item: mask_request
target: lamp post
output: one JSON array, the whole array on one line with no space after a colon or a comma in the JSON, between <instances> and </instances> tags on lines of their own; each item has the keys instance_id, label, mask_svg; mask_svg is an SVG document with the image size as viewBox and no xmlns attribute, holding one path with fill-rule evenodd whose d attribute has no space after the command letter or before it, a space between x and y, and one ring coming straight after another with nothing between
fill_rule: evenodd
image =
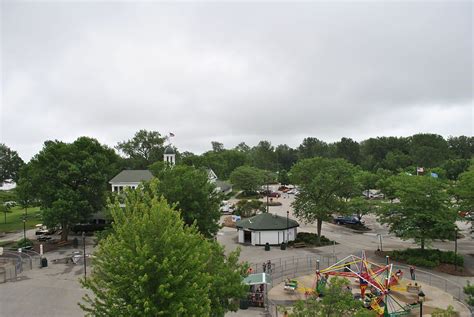
<instances>
[{"instance_id":1,"label":"lamp post","mask_svg":"<svg viewBox=\"0 0 474 317\"><path fill-rule=\"evenodd\" d=\"M83 255L84 271L84 280L86 280L86 255L85 238L85 233L83 230L82 234L83 250Z\"/></svg>"},{"instance_id":2,"label":"lamp post","mask_svg":"<svg viewBox=\"0 0 474 317\"><path fill-rule=\"evenodd\" d=\"M421 289L420 292L418 294L418 302L420 305L420 317L422 317L423 313L423 303L425 299L425 295Z\"/></svg>"},{"instance_id":3,"label":"lamp post","mask_svg":"<svg viewBox=\"0 0 474 317\"><path fill-rule=\"evenodd\" d=\"M455 232L455 242L454 259L455 271L457 271L457 243L458 229L456 225Z\"/></svg>"},{"instance_id":4,"label":"lamp post","mask_svg":"<svg viewBox=\"0 0 474 317\"><path fill-rule=\"evenodd\" d=\"M287 241L286 241L288 245L289 239L289 211L287 211L287 220L286 224L287 230L286 229L287 233Z\"/></svg>"},{"instance_id":5,"label":"lamp post","mask_svg":"<svg viewBox=\"0 0 474 317\"><path fill-rule=\"evenodd\" d=\"M26 245L26 218L23 218L23 222L24 240L23 244Z\"/></svg>"}]
</instances>

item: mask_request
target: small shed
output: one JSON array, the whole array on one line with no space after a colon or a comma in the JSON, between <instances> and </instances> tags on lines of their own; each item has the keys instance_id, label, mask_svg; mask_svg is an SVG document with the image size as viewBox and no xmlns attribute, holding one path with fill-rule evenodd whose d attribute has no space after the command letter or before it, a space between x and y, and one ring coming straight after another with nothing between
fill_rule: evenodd
<instances>
[{"instance_id":1,"label":"small shed","mask_svg":"<svg viewBox=\"0 0 474 317\"><path fill-rule=\"evenodd\" d=\"M297 227L300 225L295 220L270 213L262 213L255 216L237 221L236 226L238 233L238 243L246 243L254 245L264 245L268 243L271 245L278 245L282 243L295 240L297 233Z\"/></svg>"}]
</instances>

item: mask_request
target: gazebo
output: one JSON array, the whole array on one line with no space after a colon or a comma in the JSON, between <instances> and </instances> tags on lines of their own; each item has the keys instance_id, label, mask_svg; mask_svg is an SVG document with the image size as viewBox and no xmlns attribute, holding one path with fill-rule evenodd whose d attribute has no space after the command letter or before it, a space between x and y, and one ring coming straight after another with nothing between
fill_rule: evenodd
<instances>
[{"instance_id":1,"label":"gazebo","mask_svg":"<svg viewBox=\"0 0 474 317\"><path fill-rule=\"evenodd\" d=\"M236 227L238 231L238 242L255 245L263 245L267 244L274 245L278 245L282 243L295 240L297 232L297 227L300 225L295 220L269 213L262 213L252 217L243 219L236 223Z\"/></svg>"}]
</instances>

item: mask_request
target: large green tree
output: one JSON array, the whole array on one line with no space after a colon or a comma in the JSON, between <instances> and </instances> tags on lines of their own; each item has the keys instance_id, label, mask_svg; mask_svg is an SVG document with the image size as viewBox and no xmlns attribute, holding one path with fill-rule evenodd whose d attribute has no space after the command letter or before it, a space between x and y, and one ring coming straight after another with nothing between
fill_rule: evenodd
<instances>
[{"instance_id":1,"label":"large green tree","mask_svg":"<svg viewBox=\"0 0 474 317\"><path fill-rule=\"evenodd\" d=\"M80 137L72 143L66 143L58 141L45 141L43 149L29 162L29 177L31 177L31 183L35 190L35 194L41 205L43 212L44 222L49 225L55 225L60 224L62 228L62 240L67 240L68 235L71 225L86 220L94 213L103 209L108 188L108 181L117 171L116 164L119 158L113 150L100 144L97 140L86 137Z\"/></svg>"},{"instance_id":2,"label":"large green tree","mask_svg":"<svg viewBox=\"0 0 474 317\"><path fill-rule=\"evenodd\" d=\"M321 157L326 157L329 155L329 151L328 144L325 142L313 137L308 137L303 140L302 144L298 148L298 152L300 159L304 159L316 157L320 156Z\"/></svg>"},{"instance_id":3,"label":"large green tree","mask_svg":"<svg viewBox=\"0 0 474 317\"><path fill-rule=\"evenodd\" d=\"M19 178L19 173L20 169L24 164L23 160L19 156L17 152L10 149L9 147L2 143L0 143L0 185L7 181L11 180L17 182Z\"/></svg>"},{"instance_id":4,"label":"large green tree","mask_svg":"<svg viewBox=\"0 0 474 317\"><path fill-rule=\"evenodd\" d=\"M319 300L315 298L311 298L305 301L297 301L294 306L291 314L288 315L291 317L374 317L378 315L375 312L363 307L362 302L354 299L352 292L347 290L347 288L350 284L347 279L334 277L330 279L324 292L324 296Z\"/></svg>"},{"instance_id":5,"label":"large green tree","mask_svg":"<svg viewBox=\"0 0 474 317\"><path fill-rule=\"evenodd\" d=\"M249 166L240 166L231 173L230 178L231 183L248 194L252 193L258 190L258 189L264 182L264 178L263 171L257 168Z\"/></svg>"},{"instance_id":6,"label":"large green tree","mask_svg":"<svg viewBox=\"0 0 474 317\"><path fill-rule=\"evenodd\" d=\"M449 197L446 192L446 186L441 180L427 176L414 176L402 174L400 175L391 177L388 181L395 190L395 196L400 199L400 203L387 205L380 210L379 218L382 223L388 224L390 232L395 234L402 239L414 239L416 243L420 244L423 251L427 242L434 239L446 239L452 237L455 229L456 212L450 208Z\"/></svg>"},{"instance_id":7,"label":"large green tree","mask_svg":"<svg viewBox=\"0 0 474 317\"><path fill-rule=\"evenodd\" d=\"M355 167L343 159L330 159L318 157L300 161L292 168L291 173L292 183L300 186L300 191L293 203L295 214L298 218L310 223L316 221L317 225L318 243L321 235L322 222L330 219L333 212L344 212L349 198L355 195L360 195L355 177Z\"/></svg>"},{"instance_id":8,"label":"large green tree","mask_svg":"<svg viewBox=\"0 0 474 317\"><path fill-rule=\"evenodd\" d=\"M474 165L471 165L468 171L464 172L459 176L459 180L454 189L455 194L460 202L460 207L462 211L474 211Z\"/></svg>"},{"instance_id":9,"label":"large green tree","mask_svg":"<svg viewBox=\"0 0 474 317\"><path fill-rule=\"evenodd\" d=\"M132 139L118 143L116 149L120 151L126 155L129 161L128 166L137 169L146 169L151 164L159 160L163 160L164 144L166 137L162 137L160 133L156 131L139 130Z\"/></svg>"},{"instance_id":10,"label":"large green tree","mask_svg":"<svg viewBox=\"0 0 474 317\"><path fill-rule=\"evenodd\" d=\"M180 212L169 206L165 199L155 195L159 181L150 182L151 191L143 190L129 191L126 195L126 206L123 210L117 203L109 208L114 221L111 233L100 241L95 253L93 275L86 280L82 280L82 285L93 291L94 296L85 296L81 307L91 316L122 316L126 317L141 316L224 316L226 311L236 310L235 299L241 298L246 292L241 280L238 250L225 257L223 247L214 241L206 239L199 233L197 227L185 225L180 216Z\"/></svg>"},{"instance_id":11,"label":"large green tree","mask_svg":"<svg viewBox=\"0 0 474 317\"><path fill-rule=\"evenodd\" d=\"M201 233L207 237L214 236L217 232L219 227L218 222L220 215L219 207L221 198L215 190L215 186L209 182L206 170L200 169L185 165L177 165L171 168L164 168L156 175L159 181L156 187L158 197L161 195L166 198L168 202L176 205L176 208L180 210L185 223L190 225L196 222L197 227Z\"/></svg>"}]
</instances>

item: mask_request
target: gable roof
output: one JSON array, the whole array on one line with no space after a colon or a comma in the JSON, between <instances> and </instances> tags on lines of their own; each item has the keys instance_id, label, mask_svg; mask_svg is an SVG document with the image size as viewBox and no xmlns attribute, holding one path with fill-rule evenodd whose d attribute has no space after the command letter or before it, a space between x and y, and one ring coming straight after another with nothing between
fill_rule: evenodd
<instances>
[{"instance_id":1,"label":"gable roof","mask_svg":"<svg viewBox=\"0 0 474 317\"><path fill-rule=\"evenodd\" d=\"M242 228L252 230L257 230L261 231L266 230L284 230L284 229L297 227L300 225L295 220L280 216L275 214L267 213L262 213L253 217L244 219L237 221L236 226L238 228ZM287 219L288 221L288 227L287 224Z\"/></svg>"},{"instance_id":2,"label":"gable roof","mask_svg":"<svg viewBox=\"0 0 474 317\"><path fill-rule=\"evenodd\" d=\"M153 177L152 173L148 170L123 170L117 175L109 181L110 184L115 183L139 183L143 181L147 181L152 179Z\"/></svg>"}]
</instances>

